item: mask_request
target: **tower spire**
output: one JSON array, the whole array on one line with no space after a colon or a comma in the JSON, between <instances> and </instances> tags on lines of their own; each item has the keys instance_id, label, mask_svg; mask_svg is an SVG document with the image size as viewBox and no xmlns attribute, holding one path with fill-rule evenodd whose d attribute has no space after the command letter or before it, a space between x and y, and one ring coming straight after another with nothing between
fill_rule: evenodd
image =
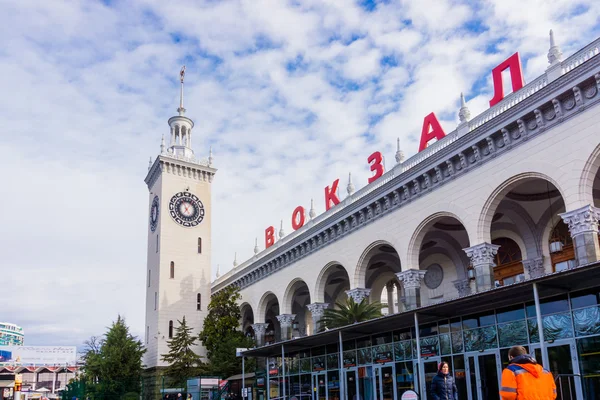
<instances>
[{"instance_id":1,"label":"tower spire","mask_svg":"<svg viewBox=\"0 0 600 400\"><path fill-rule=\"evenodd\" d=\"M185 69L186 69L185 65L181 67L180 74L180 82L181 86L180 93L180 102L179 107L177 110L180 116L184 115L186 110L185 109L183 103L183 93L184 85Z\"/></svg>"},{"instance_id":2,"label":"tower spire","mask_svg":"<svg viewBox=\"0 0 600 400\"><path fill-rule=\"evenodd\" d=\"M552 66L562 61L562 52L559 46L557 46L555 40L553 30L551 29L549 33L550 41L550 48L547 56L549 64Z\"/></svg>"},{"instance_id":3,"label":"tower spire","mask_svg":"<svg viewBox=\"0 0 600 400\"><path fill-rule=\"evenodd\" d=\"M397 141L397 150L395 156L396 161L399 165L400 164L404 161L404 154L401 149L400 146L400 139L398 136Z\"/></svg>"}]
</instances>

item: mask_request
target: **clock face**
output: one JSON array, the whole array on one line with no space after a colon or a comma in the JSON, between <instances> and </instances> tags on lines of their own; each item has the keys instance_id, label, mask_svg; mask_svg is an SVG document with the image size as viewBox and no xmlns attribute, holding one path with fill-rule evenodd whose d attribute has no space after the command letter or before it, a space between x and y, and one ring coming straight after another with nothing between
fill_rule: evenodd
<instances>
[{"instance_id":1,"label":"clock face","mask_svg":"<svg viewBox=\"0 0 600 400\"><path fill-rule=\"evenodd\" d=\"M174 221L185 227L194 227L200 224L204 217L205 212L203 204L195 195L189 192L179 192L172 197L169 203L169 212Z\"/></svg>"},{"instance_id":2,"label":"clock face","mask_svg":"<svg viewBox=\"0 0 600 400\"><path fill-rule=\"evenodd\" d=\"M150 228L153 233L156 229L158 224L159 210L159 200L158 196L155 196L153 200L152 205L150 211Z\"/></svg>"}]
</instances>

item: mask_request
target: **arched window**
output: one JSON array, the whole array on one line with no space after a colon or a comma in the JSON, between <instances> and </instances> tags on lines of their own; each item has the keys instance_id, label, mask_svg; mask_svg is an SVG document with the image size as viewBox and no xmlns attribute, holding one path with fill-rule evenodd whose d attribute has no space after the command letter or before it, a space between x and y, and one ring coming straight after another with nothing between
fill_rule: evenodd
<instances>
[{"instance_id":1,"label":"arched window","mask_svg":"<svg viewBox=\"0 0 600 400\"><path fill-rule=\"evenodd\" d=\"M201 295L199 292L197 295L197 310L201 310Z\"/></svg>"},{"instance_id":2,"label":"arched window","mask_svg":"<svg viewBox=\"0 0 600 400\"><path fill-rule=\"evenodd\" d=\"M172 261L171 260L170 267L170 279L174 279L175 273L175 263Z\"/></svg>"},{"instance_id":3,"label":"arched window","mask_svg":"<svg viewBox=\"0 0 600 400\"><path fill-rule=\"evenodd\" d=\"M168 336L169 338L173 338L173 322L171 319L169 322L169 327Z\"/></svg>"},{"instance_id":4,"label":"arched window","mask_svg":"<svg viewBox=\"0 0 600 400\"><path fill-rule=\"evenodd\" d=\"M494 269L494 278L497 286L501 286L517 282L524 278L524 274L521 249L515 241L505 237L492 240L492 244L499 245L500 247L494 261L496 265Z\"/></svg>"},{"instance_id":5,"label":"arched window","mask_svg":"<svg viewBox=\"0 0 600 400\"><path fill-rule=\"evenodd\" d=\"M202 240L199 236L198 241L198 254L201 254L202 252Z\"/></svg>"}]
</instances>

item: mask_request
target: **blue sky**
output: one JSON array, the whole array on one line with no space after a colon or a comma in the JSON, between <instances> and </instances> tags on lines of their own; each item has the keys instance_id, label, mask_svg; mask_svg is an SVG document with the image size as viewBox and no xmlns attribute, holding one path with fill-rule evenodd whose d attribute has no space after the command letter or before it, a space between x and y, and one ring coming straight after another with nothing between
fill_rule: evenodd
<instances>
[{"instance_id":1,"label":"blue sky","mask_svg":"<svg viewBox=\"0 0 600 400\"><path fill-rule=\"evenodd\" d=\"M263 249L264 229L283 220L286 233L291 231L291 211L299 204L308 208L312 197L319 213L324 210L323 188L340 177L340 193L344 194L348 172L352 172L357 189L365 185L370 172L366 159L375 150L383 151L389 169L393 164L397 136L407 157L416 153L423 118L434 110L447 133L457 127L460 92L464 92L473 116L485 110L492 96L491 69L517 50L521 54L526 82L535 79L547 68L548 32L552 27L566 57L599 35L600 3L592 1L547 1L513 0L475 2L444 0L384 1L286 0L188 1L166 2L157 0L41 2L25 1L0 3L2 46L0 50L0 151L4 159L4 179L0 189L0 234L3 287L0 300L4 306L0 319L23 325L27 344L80 345L88 336L101 333L120 312L139 336L143 333L146 253L147 191L144 182L149 157L158 154L161 135L168 134L167 118L175 114L178 100L178 71L186 63L186 107L195 124L193 140L196 155L206 157L212 145L218 174L213 185L213 276L219 263L222 273L231 268L235 251L240 262L252 256L255 236Z\"/></svg>"}]
</instances>

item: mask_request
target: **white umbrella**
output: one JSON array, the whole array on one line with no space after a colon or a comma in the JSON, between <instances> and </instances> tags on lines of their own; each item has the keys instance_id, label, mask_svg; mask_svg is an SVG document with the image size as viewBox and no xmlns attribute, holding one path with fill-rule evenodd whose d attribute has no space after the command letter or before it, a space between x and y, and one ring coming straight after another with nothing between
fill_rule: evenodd
<instances>
[{"instance_id":1,"label":"white umbrella","mask_svg":"<svg viewBox=\"0 0 600 400\"><path fill-rule=\"evenodd\" d=\"M39 392L48 392L52 391L46 388L42 387L42 388L37 389L34 391Z\"/></svg>"}]
</instances>

